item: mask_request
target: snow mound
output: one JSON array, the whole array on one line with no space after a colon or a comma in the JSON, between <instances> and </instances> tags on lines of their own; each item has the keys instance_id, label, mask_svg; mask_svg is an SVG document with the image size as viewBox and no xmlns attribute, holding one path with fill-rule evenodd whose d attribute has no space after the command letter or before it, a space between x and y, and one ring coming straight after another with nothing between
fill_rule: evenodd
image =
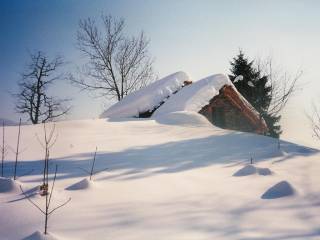
<instances>
[{"instance_id":1,"label":"snow mound","mask_svg":"<svg viewBox=\"0 0 320 240\"><path fill-rule=\"evenodd\" d=\"M0 177L0 193L5 193L10 192L19 191L19 184L20 186L19 182L15 181L12 179L8 178Z\"/></svg>"},{"instance_id":2,"label":"snow mound","mask_svg":"<svg viewBox=\"0 0 320 240\"><path fill-rule=\"evenodd\" d=\"M232 175L238 177L252 175L256 174L265 176L270 175L272 175L272 171L268 168L262 168L256 167L252 165L246 165L246 166L242 168Z\"/></svg>"},{"instance_id":3,"label":"snow mound","mask_svg":"<svg viewBox=\"0 0 320 240\"><path fill-rule=\"evenodd\" d=\"M211 99L215 96L219 94L219 90L225 85L229 85L233 86L231 82L227 76L223 74L216 74L203 79L197 81L185 87L175 94L170 97L163 105L154 112L153 116L158 116L163 114L167 114L173 112L182 111L186 111L199 112L204 106L208 104Z\"/></svg>"},{"instance_id":4,"label":"snow mound","mask_svg":"<svg viewBox=\"0 0 320 240\"><path fill-rule=\"evenodd\" d=\"M244 167L239 170L235 173L234 172L233 176L245 176L252 175L257 173L257 171L256 167L255 167L252 165L248 165Z\"/></svg>"},{"instance_id":5,"label":"snow mound","mask_svg":"<svg viewBox=\"0 0 320 240\"><path fill-rule=\"evenodd\" d=\"M263 199L272 199L284 197L291 196L295 194L295 191L291 184L286 181L281 181L270 188L260 197Z\"/></svg>"},{"instance_id":6,"label":"snow mound","mask_svg":"<svg viewBox=\"0 0 320 240\"><path fill-rule=\"evenodd\" d=\"M212 125L203 115L193 112L182 111L180 112L176 112L170 113L156 117L155 119L158 123L162 124L173 125L192 126L199 127L203 126L204 127L212 127Z\"/></svg>"},{"instance_id":7,"label":"snow mound","mask_svg":"<svg viewBox=\"0 0 320 240\"><path fill-rule=\"evenodd\" d=\"M71 190L69 191L78 190L82 190L92 188L93 184L93 182L86 178L66 188L66 190Z\"/></svg>"},{"instance_id":8,"label":"snow mound","mask_svg":"<svg viewBox=\"0 0 320 240\"><path fill-rule=\"evenodd\" d=\"M268 168L257 168L257 171L259 175L267 176L268 175L272 175L272 171Z\"/></svg>"},{"instance_id":9,"label":"snow mound","mask_svg":"<svg viewBox=\"0 0 320 240\"><path fill-rule=\"evenodd\" d=\"M61 239L56 237L49 233L47 234L45 234L39 231L37 231L35 232L29 236L23 239L24 240L57 240Z\"/></svg>"},{"instance_id":10,"label":"snow mound","mask_svg":"<svg viewBox=\"0 0 320 240\"><path fill-rule=\"evenodd\" d=\"M151 84L128 95L119 102L115 104L101 114L101 118L132 117L138 117L140 113L155 109L171 95L183 87L185 81L190 81L190 77L184 72L180 71L163 78Z\"/></svg>"}]
</instances>

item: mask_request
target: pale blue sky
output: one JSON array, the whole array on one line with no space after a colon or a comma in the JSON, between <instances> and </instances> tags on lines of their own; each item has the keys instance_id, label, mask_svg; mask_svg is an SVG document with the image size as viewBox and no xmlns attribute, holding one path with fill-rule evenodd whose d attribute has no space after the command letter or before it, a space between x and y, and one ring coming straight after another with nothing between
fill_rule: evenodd
<instances>
[{"instance_id":1,"label":"pale blue sky","mask_svg":"<svg viewBox=\"0 0 320 240\"><path fill-rule=\"evenodd\" d=\"M284 114L282 122L284 130L283 137L292 140L304 143L311 141L311 133L305 117L305 112L310 106L312 99L318 100L320 74L317 70L319 66L320 43L320 1L314 1L181 1L165 0L153 1L109 1L77 0L59 1L1 0L0 5L0 24L1 28L0 41L0 116L15 120L19 117L13 113L13 100L8 92L14 92L19 75L28 59L28 51L37 50L42 50L52 55L57 53L63 55L69 63L65 69L71 72L75 70L75 65L81 63L81 55L75 47L75 36L79 19L88 17L99 18L102 12L126 19L128 33L134 34L143 29L151 41L150 50L155 59L155 68L160 77L179 70L187 71L193 79L198 79L214 73L228 73L229 62L237 53L240 48L251 57L272 55L275 61L290 72L300 69L305 70L301 82L303 89L292 100ZM59 83L56 95L74 98L73 103L74 107L70 119L88 118L97 117L104 107L102 99L93 99L65 83Z\"/></svg>"}]
</instances>

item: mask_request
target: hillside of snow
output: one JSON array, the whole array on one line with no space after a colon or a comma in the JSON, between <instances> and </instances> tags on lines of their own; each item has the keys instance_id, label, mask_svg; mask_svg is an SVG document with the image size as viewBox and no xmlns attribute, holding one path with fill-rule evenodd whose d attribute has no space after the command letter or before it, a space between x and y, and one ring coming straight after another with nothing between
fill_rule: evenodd
<instances>
[{"instance_id":1,"label":"hillside of snow","mask_svg":"<svg viewBox=\"0 0 320 240\"><path fill-rule=\"evenodd\" d=\"M9 179L12 175L15 156L11 151L4 162L5 178L0 178L0 240L37 239L85 240L90 239L155 240L170 239L174 240L229 239L320 239L320 156L318 150L283 141L280 142L280 150L276 139L247 133L225 130L213 126L200 114L189 112L177 112L151 119L136 119L132 118L67 121L56 123L58 138L50 153L50 166L51 178L56 164L58 164L58 174L52 201L54 207L71 197L71 201L65 206L55 212L49 219L49 235L44 238L43 233L44 217L21 193L20 185L35 202L43 206L45 199L38 194L37 186L41 183L42 175L44 151L38 140L43 138L43 125L22 126L18 167L18 176L22 175L33 170L30 174L20 177L15 182ZM16 145L18 127L11 126L6 128L6 143L14 149ZM94 176L91 182L83 169L90 169L96 147L98 148L95 169L103 171ZM51 123L46 126L50 129Z\"/></svg>"}]
</instances>

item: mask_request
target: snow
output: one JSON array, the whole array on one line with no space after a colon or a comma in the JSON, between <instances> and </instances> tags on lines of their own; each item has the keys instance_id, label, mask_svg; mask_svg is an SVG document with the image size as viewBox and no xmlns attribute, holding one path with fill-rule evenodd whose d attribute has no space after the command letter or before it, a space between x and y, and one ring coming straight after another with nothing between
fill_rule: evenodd
<instances>
[{"instance_id":1,"label":"snow","mask_svg":"<svg viewBox=\"0 0 320 240\"><path fill-rule=\"evenodd\" d=\"M242 75L238 75L234 80L233 82L235 83L243 80L243 76Z\"/></svg>"},{"instance_id":2,"label":"snow","mask_svg":"<svg viewBox=\"0 0 320 240\"><path fill-rule=\"evenodd\" d=\"M272 171L268 168L262 168L256 167L253 165L246 165L235 173L234 172L233 176L240 177L245 176L252 175L256 174L265 176L273 174L272 173Z\"/></svg>"},{"instance_id":3,"label":"snow","mask_svg":"<svg viewBox=\"0 0 320 240\"><path fill-rule=\"evenodd\" d=\"M147 86L128 95L119 102L115 104L105 111L101 116L101 118L106 118L110 117L115 118L120 117L138 117L140 112L141 113L151 110L150 111L157 107L171 95L178 90L183 86L185 81L190 81L190 77L184 72L180 71L172 74L152 83Z\"/></svg>"},{"instance_id":4,"label":"snow","mask_svg":"<svg viewBox=\"0 0 320 240\"><path fill-rule=\"evenodd\" d=\"M291 184L286 181L281 181L273 186L264 193L261 197L263 199L273 199L278 198L291 196L295 194L295 191L291 185Z\"/></svg>"},{"instance_id":5,"label":"snow","mask_svg":"<svg viewBox=\"0 0 320 240\"><path fill-rule=\"evenodd\" d=\"M183 111L199 112L204 106L206 106L213 97L219 94L219 90L225 85L231 85L233 86L231 82L227 76L222 74L216 74L197 81L191 84L186 86L178 92L170 97L161 107L156 110L152 116L156 117L160 115L167 114L172 112Z\"/></svg>"},{"instance_id":6,"label":"snow","mask_svg":"<svg viewBox=\"0 0 320 240\"><path fill-rule=\"evenodd\" d=\"M58 238L51 234L50 233L46 234L43 233L39 231L37 231L35 232L29 236L23 239L24 240L63 240L60 238Z\"/></svg>"},{"instance_id":7,"label":"snow","mask_svg":"<svg viewBox=\"0 0 320 240\"><path fill-rule=\"evenodd\" d=\"M81 190L88 189L93 187L93 185L92 181L91 181L86 178L82 180L78 182L77 182L66 188L66 190L72 190L70 191L77 190Z\"/></svg>"},{"instance_id":8,"label":"snow","mask_svg":"<svg viewBox=\"0 0 320 240\"><path fill-rule=\"evenodd\" d=\"M57 210L49 219L49 236L60 240L111 239L134 240L171 240L182 239L194 240L273 239L319 239L320 205L320 155L318 150L283 141L279 151L277 139L252 134L226 130L204 124L195 113L182 112L169 114L167 121L175 124L165 124L155 119L124 118L120 120L110 119L84 120L57 122L58 138L50 153L50 171L51 183L55 164L59 166L52 202L52 207L62 203L71 196L71 201L65 206ZM12 191L0 194L0 240L41 239L43 230L43 215L19 192ZM32 199L44 207L44 198L37 194L37 188L41 183L44 151L34 134L42 136L43 125L21 126L21 150L18 165L18 176L34 168L32 174L18 178L27 194L34 194ZM85 188L79 191L67 191L66 188L87 178L87 173L80 170L90 168L96 145L98 149L95 165L95 169L110 168L96 175L93 183L94 187ZM298 194L294 194L289 197L273 198L266 200L261 197L268 190L281 181L287 181ZM268 169L275 173L266 177L255 174L245 177L232 177L233 174L247 164L252 155L254 159L254 167L261 169ZM6 127L7 145L15 147L18 127ZM15 156L10 151L4 167L6 177L11 177ZM288 192L288 187L281 187L279 192ZM160 120L165 121L165 116L159 117Z\"/></svg>"},{"instance_id":9,"label":"snow","mask_svg":"<svg viewBox=\"0 0 320 240\"><path fill-rule=\"evenodd\" d=\"M169 113L164 115L160 115L160 116L155 118L155 120L159 123L164 124L175 125L182 126L180 125L195 127L209 127L213 125L202 115L194 112L180 111L182 112L177 112Z\"/></svg>"},{"instance_id":10,"label":"snow","mask_svg":"<svg viewBox=\"0 0 320 240\"><path fill-rule=\"evenodd\" d=\"M14 192L19 191L19 185L22 184L17 181L15 181L12 179L8 178L0 177L0 193Z\"/></svg>"},{"instance_id":11,"label":"snow","mask_svg":"<svg viewBox=\"0 0 320 240\"><path fill-rule=\"evenodd\" d=\"M239 170L235 173L234 172L233 176L246 176L256 174L257 170L256 167L255 167L252 165L248 165L244 167Z\"/></svg>"},{"instance_id":12,"label":"snow","mask_svg":"<svg viewBox=\"0 0 320 240\"><path fill-rule=\"evenodd\" d=\"M268 175L272 175L273 174L271 170L268 168L258 168L257 170L259 175L268 176Z\"/></svg>"}]
</instances>

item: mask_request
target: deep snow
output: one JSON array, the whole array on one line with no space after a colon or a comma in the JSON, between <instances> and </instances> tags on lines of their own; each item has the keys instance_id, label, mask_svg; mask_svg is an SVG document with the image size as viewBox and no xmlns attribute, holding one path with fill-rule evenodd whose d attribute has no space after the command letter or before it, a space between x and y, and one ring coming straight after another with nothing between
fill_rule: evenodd
<instances>
[{"instance_id":1,"label":"deep snow","mask_svg":"<svg viewBox=\"0 0 320 240\"><path fill-rule=\"evenodd\" d=\"M138 117L140 112L141 113L152 110L157 107L175 92L182 88L185 81L190 81L190 77L184 72L180 71L169 75L148 85L147 86L132 93L128 95L119 102L118 102L101 114L101 118L105 118L110 117L114 118L125 117Z\"/></svg>"},{"instance_id":2,"label":"deep snow","mask_svg":"<svg viewBox=\"0 0 320 240\"><path fill-rule=\"evenodd\" d=\"M114 239L129 240L170 239L174 240L191 239L319 239L320 205L320 170L319 151L282 141L280 151L277 140L252 134L220 129L205 123L204 119L195 113L182 112L157 119L109 119L66 121L56 123L59 137L50 154L52 158L50 166L52 172L56 163L60 166L52 202L54 207L71 197L71 202L54 213L49 220L49 232L57 239ZM35 231L43 232L43 215L28 202L20 192L13 191L0 194L0 240L34 239L43 236ZM22 152L19 157L18 174L22 174L31 169L36 169L30 175L19 178L24 190L32 195L34 201L44 205L44 199L37 194L37 187L41 182L44 152L35 135L42 137L42 125L22 126L21 145ZM88 177L79 167L87 169L91 166L93 153L97 145L98 150L95 169L110 168L94 177L94 187L85 188L78 191L67 191L66 188ZM282 198L263 199L262 195L280 181L287 181L295 190L296 194ZM256 174L234 178L234 173L249 163L251 155L254 159L256 168L269 168L274 174L266 176ZM18 127L7 127L7 143L11 146L15 146ZM5 177L11 177L14 157L11 152L5 162Z\"/></svg>"},{"instance_id":3,"label":"deep snow","mask_svg":"<svg viewBox=\"0 0 320 240\"><path fill-rule=\"evenodd\" d=\"M225 85L233 86L232 82L229 79L226 75L222 74L215 74L197 81L185 87L175 94L170 97L163 105L154 112L153 117L179 111L199 112L204 106L206 106L213 97L219 94L219 90Z\"/></svg>"},{"instance_id":4,"label":"deep snow","mask_svg":"<svg viewBox=\"0 0 320 240\"><path fill-rule=\"evenodd\" d=\"M273 186L264 193L261 197L263 199L272 199L284 197L291 196L295 194L295 191L291 184L286 181L281 181Z\"/></svg>"},{"instance_id":5,"label":"deep snow","mask_svg":"<svg viewBox=\"0 0 320 240\"><path fill-rule=\"evenodd\" d=\"M253 175L254 174L262 175L263 176L267 176L272 174L272 171L268 168L260 168L250 164L251 165L247 165L238 170L237 172L232 175L238 177Z\"/></svg>"}]
</instances>

